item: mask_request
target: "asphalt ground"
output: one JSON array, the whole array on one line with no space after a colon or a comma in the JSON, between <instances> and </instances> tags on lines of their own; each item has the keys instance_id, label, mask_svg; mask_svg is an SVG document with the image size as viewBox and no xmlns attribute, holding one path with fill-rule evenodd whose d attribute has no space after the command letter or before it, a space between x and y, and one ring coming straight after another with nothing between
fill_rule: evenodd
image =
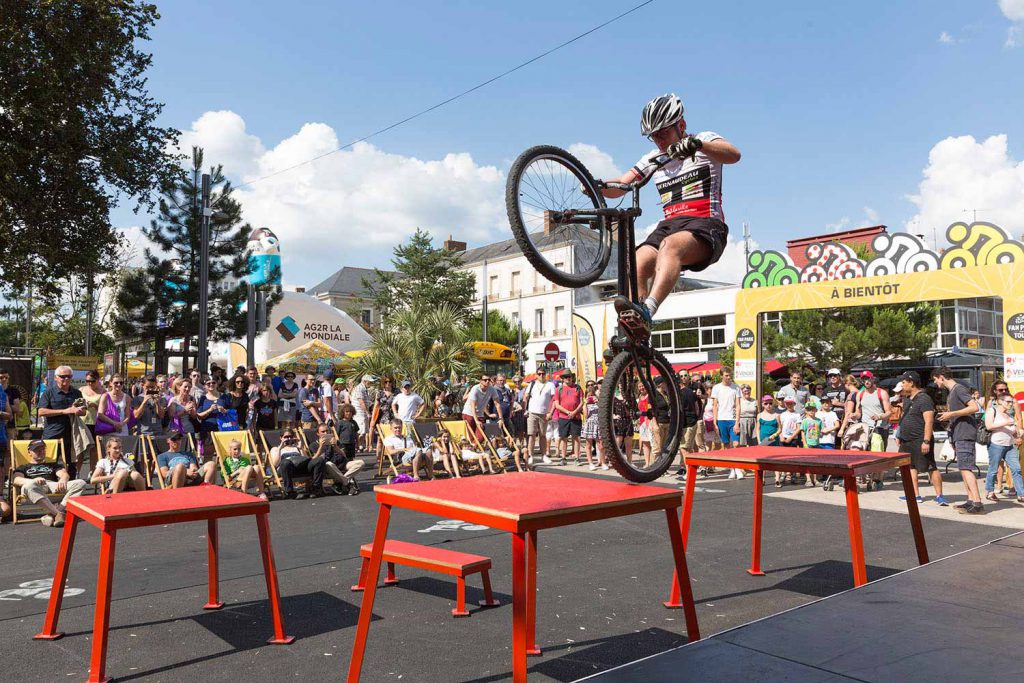
<instances>
[{"instance_id":1,"label":"asphalt ground","mask_svg":"<svg viewBox=\"0 0 1024 683\"><path fill-rule=\"evenodd\" d=\"M371 540L377 507L372 494L272 503L271 524L286 632L299 638L290 646L266 646L272 631L254 521L248 518L221 521L221 612L206 612L206 542L203 522L128 530L118 535L107 671L117 681L227 681L340 680L347 670L362 593L349 592L359 573L359 546ZM683 613L663 608L672 572L664 515L651 513L540 532L538 557L537 640L544 656L530 659L530 681L571 681L686 643ZM842 497L841 491L804 499L770 494L765 496L762 565L767 577L749 577L751 480L727 480L722 475L699 481L687 556L704 637L853 587L845 510L826 497ZM400 585L378 590L363 671L362 681L503 681L511 679L511 545L509 535L397 509L392 515L389 537L485 555L493 559L492 580L499 608L471 608L471 618L453 619L455 580L424 571L399 566ZM0 576L0 635L10 680L29 683L87 679L99 543L99 531L80 523L60 623L65 638L51 642L31 640L41 628L60 532L34 523L0 528L4 568ZM871 581L917 565L906 512L861 509L868 574ZM1006 526L986 525L983 520L925 516L924 529L933 560L1006 536ZM468 578L467 602L472 606L483 597L478 577ZM545 469L577 476L594 476L558 466ZM895 495L898 484L888 483L885 495Z\"/></svg>"}]
</instances>

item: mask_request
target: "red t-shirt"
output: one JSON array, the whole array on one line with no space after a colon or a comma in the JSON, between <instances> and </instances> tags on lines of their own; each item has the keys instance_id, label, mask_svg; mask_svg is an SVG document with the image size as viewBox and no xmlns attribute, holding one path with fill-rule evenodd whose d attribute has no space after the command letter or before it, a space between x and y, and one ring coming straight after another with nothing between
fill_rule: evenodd
<instances>
[{"instance_id":1,"label":"red t-shirt","mask_svg":"<svg viewBox=\"0 0 1024 683\"><path fill-rule=\"evenodd\" d=\"M553 417L556 419L568 418L570 412L574 411L579 407L582 401L583 393L578 384L572 387L564 384L558 388L555 395L554 402L566 409L568 412L563 412L556 407L553 412ZM576 415L575 419L580 419L580 415Z\"/></svg>"}]
</instances>

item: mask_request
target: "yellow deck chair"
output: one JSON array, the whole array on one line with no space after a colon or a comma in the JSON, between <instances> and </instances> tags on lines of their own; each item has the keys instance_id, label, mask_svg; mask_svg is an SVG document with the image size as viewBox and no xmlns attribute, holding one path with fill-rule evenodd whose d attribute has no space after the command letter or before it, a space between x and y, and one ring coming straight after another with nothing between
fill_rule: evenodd
<instances>
[{"instance_id":1,"label":"yellow deck chair","mask_svg":"<svg viewBox=\"0 0 1024 683\"><path fill-rule=\"evenodd\" d=\"M283 492L283 485L272 459L271 454L271 449L280 445L281 437L284 429L276 429L274 430L260 430L257 446L260 450L265 466L264 472L266 485L276 486L279 492Z\"/></svg>"},{"instance_id":2,"label":"yellow deck chair","mask_svg":"<svg viewBox=\"0 0 1024 683\"><path fill-rule=\"evenodd\" d=\"M264 475L265 485L268 481L267 467L260 451L256 448L255 441L252 434L245 430L211 432L218 465L226 488L241 488L241 480L229 474L226 468L225 460L229 453L229 445L231 441L238 440L241 444L243 454L248 454L254 466L258 468Z\"/></svg>"},{"instance_id":3,"label":"yellow deck chair","mask_svg":"<svg viewBox=\"0 0 1024 683\"><path fill-rule=\"evenodd\" d=\"M8 474L9 499L13 509L13 524L19 523L19 511L27 507L44 510L41 506L33 504L23 494L20 487L15 486L13 470L31 461L28 448L32 440L11 440L10 444L11 462L11 470ZM65 462L64 458L63 439L48 439L44 441L46 448L46 462ZM59 500L65 497L63 493L48 493L47 496L52 500Z\"/></svg>"},{"instance_id":4,"label":"yellow deck chair","mask_svg":"<svg viewBox=\"0 0 1024 683\"><path fill-rule=\"evenodd\" d=\"M380 478L384 477L385 468L391 471L392 476L396 476L401 473L411 473L412 469L411 465L405 464L400 461L396 462L394 458L386 452L384 445L384 440L390 436L390 424L386 425L379 423L376 426L378 441L380 445L377 472L377 477Z\"/></svg>"},{"instance_id":5,"label":"yellow deck chair","mask_svg":"<svg viewBox=\"0 0 1024 683\"><path fill-rule=\"evenodd\" d=\"M440 421L441 428L448 432L452 443L456 451L460 463L466 464L467 468L474 465L482 474L485 471L481 462L477 459L464 459L462 455L462 449L459 444L464 438L468 441L472 450L478 453L482 453L484 457L490 457L490 455L485 447L481 445L475 434L470 431L464 421L460 420Z\"/></svg>"},{"instance_id":6,"label":"yellow deck chair","mask_svg":"<svg viewBox=\"0 0 1024 683\"><path fill-rule=\"evenodd\" d=\"M157 456L166 449L166 435L162 434L155 435L140 435L144 446L143 450L146 463L147 484L152 488L156 488L152 482L156 480L160 489L166 489L168 486L159 470ZM194 433L185 433L183 444L186 452L195 454L199 458Z\"/></svg>"},{"instance_id":7,"label":"yellow deck chair","mask_svg":"<svg viewBox=\"0 0 1024 683\"><path fill-rule=\"evenodd\" d=\"M151 487L151 474L146 455L146 446L144 438L138 435L107 434L107 435L96 435L96 462L106 457L106 443L113 440L121 441L123 456L138 467L145 478L147 487ZM98 494L105 494L107 487L105 483L101 483L96 485Z\"/></svg>"}]
</instances>

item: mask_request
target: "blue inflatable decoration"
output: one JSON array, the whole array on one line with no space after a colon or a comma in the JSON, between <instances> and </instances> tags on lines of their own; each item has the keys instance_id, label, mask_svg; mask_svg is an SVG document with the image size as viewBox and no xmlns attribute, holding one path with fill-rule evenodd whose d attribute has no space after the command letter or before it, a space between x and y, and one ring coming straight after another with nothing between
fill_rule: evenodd
<instances>
[{"instance_id":1,"label":"blue inflatable decoration","mask_svg":"<svg viewBox=\"0 0 1024 683\"><path fill-rule=\"evenodd\" d=\"M277 286L281 284L281 258L278 238L270 229L265 227L254 230L251 234L247 244L248 256L249 284L253 286Z\"/></svg>"}]
</instances>

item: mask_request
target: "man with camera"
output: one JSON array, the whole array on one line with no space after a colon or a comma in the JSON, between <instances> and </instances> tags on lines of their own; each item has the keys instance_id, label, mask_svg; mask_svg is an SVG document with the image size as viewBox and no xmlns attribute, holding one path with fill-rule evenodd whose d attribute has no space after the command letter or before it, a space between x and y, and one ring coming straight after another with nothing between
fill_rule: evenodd
<instances>
[{"instance_id":1,"label":"man with camera","mask_svg":"<svg viewBox=\"0 0 1024 683\"><path fill-rule=\"evenodd\" d=\"M335 490L325 489L326 491L341 494L358 495L359 488L354 475L365 467L365 460L349 458L345 451L337 442L337 438L329 425L320 424L317 429L317 446L313 459L323 457L326 474L337 483Z\"/></svg>"},{"instance_id":2,"label":"man with camera","mask_svg":"<svg viewBox=\"0 0 1024 683\"><path fill-rule=\"evenodd\" d=\"M143 393L133 399L132 406L134 415L138 428L139 434L146 435L163 433L162 424L167 405L157 384L156 378L149 374L145 379Z\"/></svg>"}]
</instances>

